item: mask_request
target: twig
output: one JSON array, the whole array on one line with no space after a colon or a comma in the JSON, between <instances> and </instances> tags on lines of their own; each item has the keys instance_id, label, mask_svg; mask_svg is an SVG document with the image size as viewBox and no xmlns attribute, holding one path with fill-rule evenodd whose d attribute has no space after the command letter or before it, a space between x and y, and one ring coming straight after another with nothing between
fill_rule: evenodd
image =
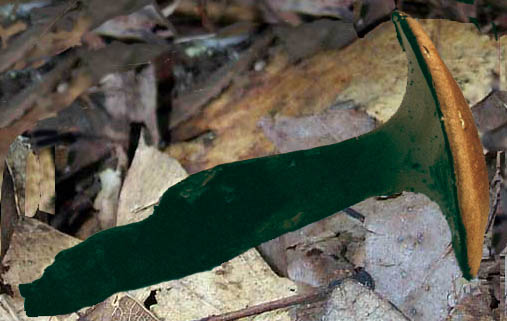
<instances>
[{"instance_id":1,"label":"twig","mask_svg":"<svg viewBox=\"0 0 507 321\"><path fill-rule=\"evenodd\" d=\"M149 202L148 204L137 206L131 209L130 212L136 214L144 210L159 204L160 199L155 201Z\"/></svg>"},{"instance_id":2,"label":"twig","mask_svg":"<svg viewBox=\"0 0 507 321\"><path fill-rule=\"evenodd\" d=\"M488 233L495 220L497 213L498 206L500 199L501 189L503 184L502 169L502 156L504 153L504 151L498 151L496 157L496 170L495 175L491 183L490 189L493 195L493 199L492 203L488 217L488 221L486 230L486 234Z\"/></svg>"},{"instance_id":3,"label":"twig","mask_svg":"<svg viewBox=\"0 0 507 321\"><path fill-rule=\"evenodd\" d=\"M1 294L0 297L0 305L4 307L10 315L13 321L21 321L17 314L15 313L15 309L7 299L7 298L6 294Z\"/></svg>"},{"instance_id":4,"label":"twig","mask_svg":"<svg viewBox=\"0 0 507 321\"><path fill-rule=\"evenodd\" d=\"M5 161L5 167L7 171L8 171L13 183L12 186L13 186L14 202L16 206L16 210L18 218L22 214L21 210L19 206L19 202L18 193L17 187L14 181L15 178L14 173L8 161Z\"/></svg>"},{"instance_id":5,"label":"twig","mask_svg":"<svg viewBox=\"0 0 507 321\"><path fill-rule=\"evenodd\" d=\"M193 321L228 321L235 320L246 317L256 315L275 310L301 304L309 304L324 300L332 291L336 287L342 283L342 280L337 280L332 282L327 286L320 287L313 290L310 293L297 295L249 307L239 310L219 315L214 315Z\"/></svg>"},{"instance_id":6,"label":"twig","mask_svg":"<svg viewBox=\"0 0 507 321\"><path fill-rule=\"evenodd\" d=\"M365 216L360 213L352 208L348 207L350 208L346 208L342 211L344 212L349 216L360 221L362 223L364 223L365 219Z\"/></svg>"}]
</instances>

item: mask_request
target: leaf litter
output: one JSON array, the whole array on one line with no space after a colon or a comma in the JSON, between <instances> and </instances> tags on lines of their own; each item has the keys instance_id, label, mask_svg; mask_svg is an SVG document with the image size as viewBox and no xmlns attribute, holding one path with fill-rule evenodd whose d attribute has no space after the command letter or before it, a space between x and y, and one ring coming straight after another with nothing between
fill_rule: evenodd
<instances>
[{"instance_id":1,"label":"leaf litter","mask_svg":"<svg viewBox=\"0 0 507 321\"><path fill-rule=\"evenodd\" d=\"M174 141L167 141L160 120L161 96L167 98L159 84L175 80L159 67L182 64L181 58L173 52L161 63L146 64L169 47L157 45L175 35L156 31L164 22L155 17L157 9L146 10L147 1L123 1L103 7L93 4L64 12L61 21L43 36L42 44L31 47L21 43L39 33L33 25L20 34L14 28L1 57L6 57L2 68L38 68L51 65L53 56L85 49L58 72L68 71L67 81L55 81L47 88L34 83L32 99L27 91L8 102L19 102L30 117L6 117L1 129L13 139L28 129L41 117L63 109L76 99L75 107L107 110L104 120L90 119L91 123L104 124L106 119L125 124L112 130L103 126L108 133L95 143L69 134L70 127L60 128L52 138L55 151L56 184L92 174L93 180L75 180L81 199L71 204L87 207L93 217L103 215L120 225L140 220L149 215L163 191L190 173L224 162L319 146L350 138L370 130L388 118L403 90L404 80L385 71L396 64L401 53L394 49L390 23L381 25L366 35L366 39L345 41L334 48L327 38L291 57L286 50L299 39L290 40L289 33L276 35L288 42L284 50L269 34L252 54L218 67L214 79L224 77L224 82L204 81L177 98L171 127ZM440 212L428 199L408 192L399 197L382 201L369 199L333 216L251 250L211 271L114 296L92 308L70 316L58 316L58 320L125 320L131 318L153 320L191 313L188 317L199 318L304 292L337 278L348 278L362 267L375 281L375 290L365 288L352 281L346 281L333 292L333 297L312 307L287 308L266 315L267 319L303 320L318 316L325 320L351 317L342 314L357 311L353 318L369 320L382 311L394 319L443 319L450 309L459 312L463 295L453 256L446 253L449 237ZM77 244L78 240L52 229L49 225L59 226L58 203L54 220L37 212L34 219L17 217L19 204L13 203L14 212L10 245L3 259L2 284L11 286L14 297L1 293L0 310L14 320L24 317L16 292L16 285L36 278L59 250ZM487 74L494 66L494 42L473 33L470 28L443 21L436 24L424 22L438 42L444 58L450 65L470 102L474 103L485 97L490 78ZM360 32L377 17L362 13L361 6L354 5L354 11L343 1L321 1L297 7L292 1L277 1L253 14L251 2L239 0L221 12L216 1L205 1L204 8L187 3L173 6L170 12L203 21L204 27L195 28L200 32L218 25L204 22L208 17L231 16L230 9L238 10L234 15L253 22L270 13L272 19L289 18L292 24L313 29L297 16L299 12L311 15L339 16L356 22L355 29ZM147 41L150 45L98 41L109 50L90 51L80 37L91 32L101 37ZM70 167L76 150L85 147L100 152L99 145L107 146L99 156ZM477 63L475 53L468 58L455 58L453 48L446 47L447 37L454 39L459 50L482 50L483 63ZM63 7L46 7L33 13L40 24L48 26ZM4 222L8 202L3 201L2 233L9 229ZM460 67L467 63L478 77L471 77ZM39 112L52 102L58 103L48 114ZM176 18L175 24L177 31L186 30L186 25ZM176 309L174 302L184 302L193 308ZM42 92L51 96L47 101L37 101ZM165 154L155 147L170 144ZM34 267L25 273L19 268L28 264ZM371 73L368 78L361 78L366 67ZM298 77L309 79L316 84L305 84ZM0 156L4 157L7 149L0 146ZM327 81L338 89L325 88ZM242 50L226 52L232 57ZM66 228L67 235L79 233ZM23 125L4 128L14 122ZM337 67L341 75L331 75ZM183 166L166 154L174 155ZM144 130L137 130L137 124L143 124ZM329 12L329 3L337 9ZM287 82L287 87L273 85ZM185 102L193 108L184 110ZM110 137L124 137L116 142ZM81 235L91 235L93 228ZM390 57L381 63L380 56ZM379 62L378 66L363 61ZM79 214L70 220L79 221Z\"/></svg>"}]
</instances>

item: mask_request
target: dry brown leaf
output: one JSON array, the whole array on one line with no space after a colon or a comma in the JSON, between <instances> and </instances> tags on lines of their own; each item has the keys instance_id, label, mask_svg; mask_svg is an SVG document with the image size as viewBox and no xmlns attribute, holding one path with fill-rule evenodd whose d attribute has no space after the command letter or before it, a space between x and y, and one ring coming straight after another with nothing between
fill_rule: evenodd
<instances>
[{"instance_id":1,"label":"dry brown leaf","mask_svg":"<svg viewBox=\"0 0 507 321\"><path fill-rule=\"evenodd\" d=\"M14 298L10 297L6 294L0 294L0 320L5 321L53 321L47 316L31 317L27 317L24 308L24 301L20 298ZM70 320L64 320L67 321L72 321Z\"/></svg>"},{"instance_id":2,"label":"dry brown leaf","mask_svg":"<svg viewBox=\"0 0 507 321\"><path fill-rule=\"evenodd\" d=\"M2 263L7 269L2 275L4 282L10 285L16 297L20 297L18 285L22 283L29 283L41 277L44 269L52 263L56 254L62 250L73 246L79 243L79 240L62 233L43 223L33 218L25 218L15 226L8 251L3 258Z\"/></svg>"},{"instance_id":3,"label":"dry brown leaf","mask_svg":"<svg viewBox=\"0 0 507 321\"><path fill-rule=\"evenodd\" d=\"M368 116L363 112L353 109L340 110L332 108L321 113L309 116L299 117L289 117L281 115L276 115L274 119L266 117L259 120L259 125L264 131L265 135L274 143L278 150L282 153L311 148L339 142L369 132L375 128L375 123L373 119Z\"/></svg>"},{"instance_id":4,"label":"dry brown leaf","mask_svg":"<svg viewBox=\"0 0 507 321\"><path fill-rule=\"evenodd\" d=\"M459 301L449 314L447 321L483 321L504 320L498 317L495 312L499 312L499 314L505 314L501 306L496 309L494 309L495 302L492 300L496 300L490 291L490 286L484 281L475 283L468 287L466 293L463 293Z\"/></svg>"},{"instance_id":5,"label":"dry brown leaf","mask_svg":"<svg viewBox=\"0 0 507 321\"><path fill-rule=\"evenodd\" d=\"M29 152L27 157L26 164L25 200L25 216L32 217L34 216L38 209L50 214L55 214L55 201L56 197L55 190L55 166L51 148L42 148L37 155L32 151Z\"/></svg>"},{"instance_id":6,"label":"dry brown leaf","mask_svg":"<svg viewBox=\"0 0 507 321\"><path fill-rule=\"evenodd\" d=\"M60 53L67 49L81 44L81 39L85 33L106 21L117 16L130 14L150 4L153 0L119 0L112 2L104 2L100 0L90 0L79 4L75 0L40 9L37 13L39 17L34 22L33 26L18 37L4 50L0 54L0 73L10 68L19 69L32 64L37 65L43 64L45 59Z\"/></svg>"},{"instance_id":7,"label":"dry brown leaf","mask_svg":"<svg viewBox=\"0 0 507 321\"><path fill-rule=\"evenodd\" d=\"M72 78L65 91L53 93L53 89L61 79L62 75L66 73L79 58L72 54L60 63L39 82L27 88L10 100L8 104L0 107L0 154L0 170L2 170L4 162L2 160L5 156L11 143L17 136L30 129L39 121L68 106L78 97L91 87L94 82L98 82L105 74L132 69L142 64L147 64L168 47L163 46L138 44L128 45L114 42L105 48L91 52L87 51L81 51L82 67L75 71L76 76ZM108 126L105 131L109 130Z\"/></svg>"},{"instance_id":8,"label":"dry brown leaf","mask_svg":"<svg viewBox=\"0 0 507 321\"><path fill-rule=\"evenodd\" d=\"M35 47L24 57L24 62L29 64L30 63L37 62L46 57L54 56L70 48L81 45L81 38L90 28L92 22L89 18L83 17L77 18L77 20L73 29L69 31L65 30L60 30L56 32L50 32L43 34L37 42ZM17 69L27 67L24 63L23 65L17 65Z\"/></svg>"},{"instance_id":9,"label":"dry brown leaf","mask_svg":"<svg viewBox=\"0 0 507 321\"><path fill-rule=\"evenodd\" d=\"M329 16L352 22L353 20L353 14L348 8L352 6L355 0L327 0L309 1L287 0L270 0L270 5L276 10L303 13L308 15L323 16Z\"/></svg>"},{"instance_id":10,"label":"dry brown leaf","mask_svg":"<svg viewBox=\"0 0 507 321\"><path fill-rule=\"evenodd\" d=\"M49 116L54 112L68 106L64 103L74 100L81 90L87 89L90 85L90 77L85 73L78 75L76 81L71 82L68 90L62 93L52 94L53 87L60 81L62 74L68 71L76 61L76 57L72 55L57 65L53 70L43 77L42 81L34 84L30 86L11 99L8 104L0 107L0 138L0 170L3 170L4 164L4 160L11 144L15 140L17 136L30 129L35 125L38 120Z\"/></svg>"},{"instance_id":11,"label":"dry brown leaf","mask_svg":"<svg viewBox=\"0 0 507 321\"><path fill-rule=\"evenodd\" d=\"M63 28L53 28L67 9L68 3L60 8L60 12L49 21L42 25L37 24L33 26L12 41L9 46L0 52L0 73L9 69L22 69L33 65L35 66L43 64L47 58L58 54L69 48L80 45L82 36L90 27L93 22L91 19L85 16L79 16L75 19L73 27L70 31Z\"/></svg>"},{"instance_id":12,"label":"dry brown leaf","mask_svg":"<svg viewBox=\"0 0 507 321\"><path fill-rule=\"evenodd\" d=\"M460 270L452 251L450 230L444 216L437 205L424 195L407 192L396 198L378 201L372 198L355 205L356 209L366 216L365 226L370 232L366 234L364 267L374 279L376 286L375 290L385 298L392 302L412 320L445 320L450 309L457 300L463 283Z\"/></svg>"},{"instance_id":13,"label":"dry brown leaf","mask_svg":"<svg viewBox=\"0 0 507 321\"><path fill-rule=\"evenodd\" d=\"M40 164L37 157L31 150L28 154L26 161L26 179L25 183L26 187L25 190L25 216L29 217L33 217L36 213L39 206L40 198L40 178L39 174L40 170Z\"/></svg>"},{"instance_id":14,"label":"dry brown leaf","mask_svg":"<svg viewBox=\"0 0 507 321\"><path fill-rule=\"evenodd\" d=\"M1 188L1 193L3 196L2 202L0 204L1 207L0 226L1 237L0 242L1 249L0 253L0 257L4 256L9 246L11 239L12 234L17 223L18 223L19 217L17 207L15 191L14 186L14 182L12 178L11 172L7 166L3 171L3 180Z\"/></svg>"},{"instance_id":15,"label":"dry brown leaf","mask_svg":"<svg viewBox=\"0 0 507 321\"><path fill-rule=\"evenodd\" d=\"M123 293L119 293L110 297L106 300L87 310L80 318L81 321L128 321L132 320L143 321L158 321L159 319L154 316L150 311L145 308L143 304L127 294Z\"/></svg>"},{"instance_id":16,"label":"dry brown leaf","mask_svg":"<svg viewBox=\"0 0 507 321\"><path fill-rule=\"evenodd\" d=\"M355 76L350 84L340 95L344 99L351 99L363 106L369 114L384 122L392 116L400 104L405 91L407 70L407 64L405 56L396 40L396 34L392 22L385 22L366 35L363 40L357 42L344 50L341 62L345 64L352 63L347 68L354 72ZM422 26L434 42L443 60L458 83L470 105L474 105L489 93L492 87L493 73L498 67L497 44L495 40L479 33L473 24L433 19L421 20Z\"/></svg>"},{"instance_id":17,"label":"dry brown leaf","mask_svg":"<svg viewBox=\"0 0 507 321\"><path fill-rule=\"evenodd\" d=\"M153 147L147 146L141 134L138 147L131 165L126 176L119 199L117 225L124 225L142 220L151 215L154 207L164 192L170 187L188 176L186 172L176 160L159 151Z\"/></svg>"},{"instance_id":18,"label":"dry brown leaf","mask_svg":"<svg viewBox=\"0 0 507 321\"><path fill-rule=\"evenodd\" d=\"M40 151L39 155L40 171L40 199L39 208L40 210L50 214L55 214L55 202L56 198L55 185L55 167L53 155L51 148L45 148Z\"/></svg>"},{"instance_id":19,"label":"dry brown leaf","mask_svg":"<svg viewBox=\"0 0 507 321\"><path fill-rule=\"evenodd\" d=\"M483 146L489 151L498 151L507 150L507 91L494 91L471 109L477 125Z\"/></svg>"},{"instance_id":20,"label":"dry brown leaf","mask_svg":"<svg viewBox=\"0 0 507 321\"><path fill-rule=\"evenodd\" d=\"M309 23L302 24L295 28L283 26L276 28L275 31L279 40L283 45L290 56L292 61L297 61L311 56L320 51L327 50L340 49L350 44L358 38L353 24L349 22L339 21L328 19L320 19Z\"/></svg>"},{"instance_id":21,"label":"dry brown leaf","mask_svg":"<svg viewBox=\"0 0 507 321\"><path fill-rule=\"evenodd\" d=\"M26 169L26 163L27 157L30 152L30 144L28 139L19 135L12 143L9 148L9 152L5 160L9 170L10 170L14 184L14 188L16 195L16 203L18 215L23 216L25 209L25 191Z\"/></svg>"},{"instance_id":22,"label":"dry brown leaf","mask_svg":"<svg viewBox=\"0 0 507 321\"><path fill-rule=\"evenodd\" d=\"M176 129L183 137L190 138L211 130L216 137L206 148L205 154L191 142L172 144L166 151L181 162L183 166L192 172L210 168L219 164L276 153L273 145L260 129L258 123L261 118L276 114L293 117L318 114L340 101L351 101L381 122L385 122L399 107L406 87L407 67L406 57L399 45L394 26L391 22L385 22L360 39L342 49L320 52L296 65L289 64L288 55L279 50L269 59L263 71L244 74L242 80L233 82L229 88L205 106L201 115L183 123ZM471 105L481 100L491 89L494 71L498 67L497 44L495 40L480 34L473 25L441 20L421 20L422 25L436 43L440 53ZM506 55L505 46L501 46L502 56ZM504 72L502 82L507 83Z\"/></svg>"},{"instance_id":23,"label":"dry brown leaf","mask_svg":"<svg viewBox=\"0 0 507 321\"><path fill-rule=\"evenodd\" d=\"M217 314L238 310L246 307L290 296L296 293L296 285L290 280L278 277L274 274L255 249L254 248L210 271L195 274L182 279L163 283L156 295L157 304L151 306L151 311L161 319L176 321L184 321L197 319ZM290 321L289 308L246 318L241 320L266 320Z\"/></svg>"},{"instance_id":24,"label":"dry brown leaf","mask_svg":"<svg viewBox=\"0 0 507 321\"><path fill-rule=\"evenodd\" d=\"M113 73L106 76L100 81L100 86L105 95L105 108L112 117L116 119L124 119L130 122L144 123L148 130L152 141L156 146L160 141L160 134L158 129L157 116L157 86L154 65L149 65L138 73L132 70L130 71Z\"/></svg>"},{"instance_id":25,"label":"dry brown leaf","mask_svg":"<svg viewBox=\"0 0 507 321\"><path fill-rule=\"evenodd\" d=\"M408 321L410 320L392 305L391 303L361 284L353 280L345 280L342 284L335 288L327 303L326 310L321 321L353 320L358 321L375 321L379 320L402 321Z\"/></svg>"},{"instance_id":26,"label":"dry brown leaf","mask_svg":"<svg viewBox=\"0 0 507 321\"><path fill-rule=\"evenodd\" d=\"M161 38L157 38L152 30L157 24L162 25L165 23L153 5L149 5L127 16L119 16L107 21L94 30L93 33L104 36L119 39L145 41L153 41L151 42L161 41Z\"/></svg>"},{"instance_id":27,"label":"dry brown leaf","mask_svg":"<svg viewBox=\"0 0 507 321\"><path fill-rule=\"evenodd\" d=\"M366 231L360 222L350 217L343 212L339 212L322 220L309 225L301 229L284 235L260 245L259 249L266 261L280 274L288 277L292 280L314 286L324 286L333 280L339 279L352 275L354 266L361 266L362 262L364 249L362 244Z\"/></svg>"}]
</instances>

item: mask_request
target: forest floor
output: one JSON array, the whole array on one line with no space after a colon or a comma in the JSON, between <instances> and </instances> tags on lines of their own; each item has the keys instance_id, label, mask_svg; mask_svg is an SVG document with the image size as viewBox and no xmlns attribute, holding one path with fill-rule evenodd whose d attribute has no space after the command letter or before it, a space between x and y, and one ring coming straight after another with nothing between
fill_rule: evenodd
<instances>
[{"instance_id":1,"label":"forest floor","mask_svg":"<svg viewBox=\"0 0 507 321\"><path fill-rule=\"evenodd\" d=\"M0 321L51 320L65 321L124 320L198 320L215 315L225 315L211 320L395 320L507 320L505 277L507 234L507 188L503 182L506 173L507 125L507 5L506 1L382 0L87 0L0 1L0 203ZM489 173L492 210L478 278L470 282L463 279L450 245L451 233L438 205L422 194L409 193L371 198L324 219L261 245L209 271L139 289L119 293L98 304L65 316L27 318L18 286L38 279L57 253L75 245L102 230L139 221L150 215L164 191L188 176L217 165L336 143L368 132L388 121L400 105L407 85L407 60L397 40L390 13L396 8L419 20L469 102L481 138ZM246 314L226 315L235 310Z\"/></svg>"}]
</instances>

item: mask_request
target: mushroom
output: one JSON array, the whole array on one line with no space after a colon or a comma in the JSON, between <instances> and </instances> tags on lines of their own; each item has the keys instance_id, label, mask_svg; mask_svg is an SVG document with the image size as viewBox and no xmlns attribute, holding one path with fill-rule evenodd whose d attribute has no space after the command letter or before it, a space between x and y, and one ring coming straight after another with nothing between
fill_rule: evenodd
<instances>
[{"instance_id":1,"label":"mushroom","mask_svg":"<svg viewBox=\"0 0 507 321\"><path fill-rule=\"evenodd\" d=\"M409 60L406 93L397 112L388 122L367 134L335 144L299 151L225 164L192 175L167 190L151 216L140 222L103 231L92 236L82 243L59 253L40 279L20 286L20 292L25 298L25 309L28 316L65 314L99 302L119 291L138 288L208 270L259 244L324 218L369 197L408 191L424 193L439 205L450 227L455 254L464 277L470 279L477 275L482 254L482 245L489 204L487 173L481 145L471 113L462 93L438 54L436 49L417 21L396 10L392 16L400 43Z\"/></svg>"}]
</instances>

